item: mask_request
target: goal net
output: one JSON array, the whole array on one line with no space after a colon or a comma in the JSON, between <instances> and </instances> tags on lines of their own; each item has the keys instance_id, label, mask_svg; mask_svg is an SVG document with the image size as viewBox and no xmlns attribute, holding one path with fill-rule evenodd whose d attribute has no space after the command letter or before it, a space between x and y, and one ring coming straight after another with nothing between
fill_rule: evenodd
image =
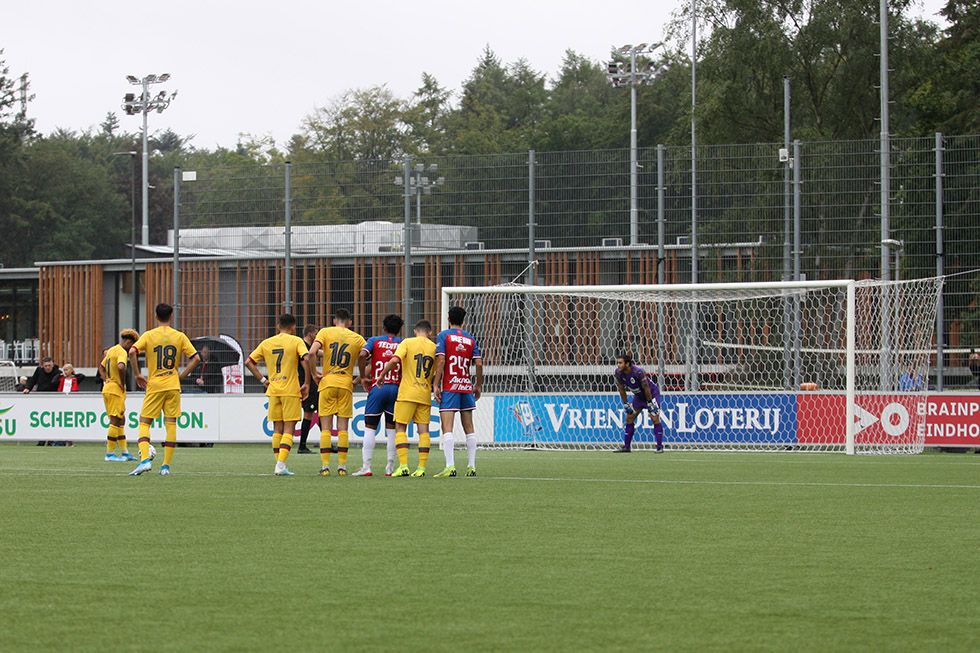
<instances>
[{"instance_id":1,"label":"goal net","mask_svg":"<svg viewBox=\"0 0 980 653\"><path fill-rule=\"evenodd\" d=\"M0 361L0 392L14 392L18 381L17 370L13 361Z\"/></svg>"},{"instance_id":2,"label":"goal net","mask_svg":"<svg viewBox=\"0 0 980 653\"><path fill-rule=\"evenodd\" d=\"M675 285L546 287L517 285L444 288L442 298L443 329L449 306L462 306L467 312L464 327L478 340L484 367L482 394L474 419L482 446L552 448L612 448L623 444L626 412L613 376L618 355L628 352L661 392L660 411L666 449L841 451L849 453L919 453L924 446L926 390L941 278L896 282L850 281ZM637 417L632 448L654 448L654 427L649 410Z\"/></svg>"}]
</instances>

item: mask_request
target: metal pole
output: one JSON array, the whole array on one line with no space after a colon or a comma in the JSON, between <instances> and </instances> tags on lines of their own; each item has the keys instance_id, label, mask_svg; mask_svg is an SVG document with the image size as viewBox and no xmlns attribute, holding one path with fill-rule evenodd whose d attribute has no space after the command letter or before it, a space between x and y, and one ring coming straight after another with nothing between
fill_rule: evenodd
<instances>
[{"instance_id":1,"label":"metal pole","mask_svg":"<svg viewBox=\"0 0 980 653\"><path fill-rule=\"evenodd\" d=\"M942 133L938 132L935 135L935 180L936 195L935 199L936 213L936 263L937 277L943 278L944 274L944 254L943 209L943 159L944 149ZM938 299L937 326L936 340L937 344L937 391L942 392L944 388L944 311L943 292L940 292Z\"/></svg>"},{"instance_id":2,"label":"metal pole","mask_svg":"<svg viewBox=\"0 0 980 653\"><path fill-rule=\"evenodd\" d=\"M631 61L630 83L631 93L631 120L630 143L630 244L635 245L639 243L638 228L638 190L637 113L637 77L636 70L637 50L634 46L630 51Z\"/></svg>"},{"instance_id":3,"label":"metal pole","mask_svg":"<svg viewBox=\"0 0 980 653\"><path fill-rule=\"evenodd\" d=\"M881 243L880 271L882 282L890 281L890 251L886 242L890 240L890 170L889 109L888 4L887 0L879 0L880 51L880 187ZM882 307L881 342L882 354L880 368L880 388L883 392L892 386L892 373L893 356L891 339L891 296L890 287L886 285L882 289Z\"/></svg>"},{"instance_id":4,"label":"metal pole","mask_svg":"<svg viewBox=\"0 0 980 653\"><path fill-rule=\"evenodd\" d=\"M790 76L784 76L783 102L784 106L784 148L786 152L786 161L784 161L784 232L783 255L783 281L792 280L791 253L791 239L792 193L791 170L793 163L790 146L791 129L791 118L790 113L791 101ZM784 352L784 389L789 390L793 389L791 375L792 369L790 335L791 331L790 302L785 300L783 316Z\"/></svg>"},{"instance_id":5,"label":"metal pole","mask_svg":"<svg viewBox=\"0 0 980 653\"><path fill-rule=\"evenodd\" d=\"M132 312L133 317L132 328L139 331L139 302L138 283L136 273L136 229L135 188L136 152L130 152L131 160L131 270L132 292L133 307Z\"/></svg>"},{"instance_id":6,"label":"metal pole","mask_svg":"<svg viewBox=\"0 0 980 653\"><path fill-rule=\"evenodd\" d=\"M148 202L148 121L147 116L149 109L149 86L148 77L143 77L142 82L143 93L142 102L142 115L143 121L142 132L142 237L141 241L144 246L148 245L149 233L148 215L149 211Z\"/></svg>"},{"instance_id":7,"label":"metal pole","mask_svg":"<svg viewBox=\"0 0 980 653\"><path fill-rule=\"evenodd\" d=\"M664 144L657 144L657 195L658 247L657 280L658 285L666 284L665 271L665 168L665 148ZM664 307L662 302L657 302L657 339L658 381L662 391L665 387L665 328Z\"/></svg>"},{"instance_id":8,"label":"metal pole","mask_svg":"<svg viewBox=\"0 0 980 653\"><path fill-rule=\"evenodd\" d=\"M794 216L793 267L793 280L797 282L801 281L801 216L802 212L801 181L802 171L801 150L801 141L797 139L793 143L793 170L794 200L793 212ZM794 375L793 388L799 388L801 381L801 321L800 292L794 292L793 309Z\"/></svg>"},{"instance_id":9,"label":"metal pole","mask_svg":"<svg viewBox=\"0 0 980 653\"><path fill-rule=\"evenodd\" d=\"M173 298L174 318L173 325L178 326L179 308L179 247L180 225L179 211L180 199L180 181L181 169L179 166L174 168L174 205L173 212L174 216L173 237Z\"/></svg>"},{"instance_id":10,"label":"metal pole","mask_svg":"<svg viewBox=\"0 0 980 653\"><path fill-rule=\"evenodd\" d=\"M403 304L404 320L409 329L415 324L411 321L412 306L411 287L412 275L411 252L411 196L410 192L411 180L411 156L404 156L404 235L404 277Z\"/></svg>"},{"instance_id":11,"label":"metal pole","mask_svg":"<svg viewBox=\"0 0 980 653\"><path fill-rule=\"evenodd\" d=\"M535 285L537 281L537 272L534 263L536 259L535 250L535 171L536 162L534 150L529 150L528 179L529 177L528 212L529 216L528 221L528 273L527 280L530 285Z\"/></svg>"},{"instance_id":12,"label":"metal pole","mask_svg":"<svg viewBox=\"0 0 980 653\"><path fill-rule=\"evenodd\" d=\"M292 314L291 279L292 264L291 257L291 162L285 161L285 261L284 280L285 284L284 295L284 311Z\"/></svg>"},{"instance_id":13,"label":"metal pole","mask_svg":"<svg viewBox=\"0 0 980 653\"><path fill-rule=\"evenodd\" d=\"M698 284L698 255L699 257L697 226L697 181L696 166L697 158L696 151L697 147L696 132L696 51L697 47L696 10L696 0L691 0L692 27L691 74L691 228L690 242L691 246L691 283ZM697 370L696 366L698 334L698 304L691 302L691 327L689 331L687 389L695 392L698 388Z\"/></svg>"}]
</instances>

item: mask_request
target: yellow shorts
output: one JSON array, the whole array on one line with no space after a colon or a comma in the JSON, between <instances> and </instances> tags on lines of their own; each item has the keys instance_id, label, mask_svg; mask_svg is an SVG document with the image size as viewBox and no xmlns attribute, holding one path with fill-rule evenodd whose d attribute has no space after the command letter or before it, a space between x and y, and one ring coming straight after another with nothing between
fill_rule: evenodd
<instances>
[{"instance_id":1,"label":"yellow shorts","mask_svg":"<svg viewBox=\"0 0 980 653\"><path fill-rule=\"evenodd\" d=\"M286 396L268 396L269 405L268 416L268 422L292 422L301 421L303 414L301 400L299 397Z\"/></svg>"},{"instance_id":2,"label":"yellow shorts","mask_svg":"<svg viewBox=\"0 0 980 653\"><path fill-rule=\"evenodd\" d=\"M431 417L431 407L430 403L420 403L405 401L396 401L394 408L394 419L397 424L407 424L411 422L428 425Z\"/></svg>"},{"instance_id":3,"label":"yellow shorts","mask_svg":"<svg viewBox=\"0 0 980 653\"><path fill-rule=\"evenodd\" d=\"M103 394L103 397L106 413L110 417L121 418L125 418L125 397L120 395L112 394Z\"/></svg>"},{"instance_id":4,"label":"yellow shorts","mask_svg":"<svg viewBox=\"0 0 980 653\"><path fill-rule=\"evenodd\" d=\"M157 392L146 395L143 402L140 415L141 417L153 420L157 419L160 415L161 409L165 418L178 418L181 413L181 407L180 400L181 394L179 390L166 390L168 391Z\"/></svg>"},{"instance_id":5,"label":"yellow shorts","mask_svg":"<svg viewBox=\"0 0 980 653\"><path fill-rule=\"evenodd\" d=\"M351 391L343 388L332 387L320 391L319 396L319 406L318 413L321 418L325 416L336 415L342 418L349 418L353 417L353 403Z\"/></svg>"}]
</instances>

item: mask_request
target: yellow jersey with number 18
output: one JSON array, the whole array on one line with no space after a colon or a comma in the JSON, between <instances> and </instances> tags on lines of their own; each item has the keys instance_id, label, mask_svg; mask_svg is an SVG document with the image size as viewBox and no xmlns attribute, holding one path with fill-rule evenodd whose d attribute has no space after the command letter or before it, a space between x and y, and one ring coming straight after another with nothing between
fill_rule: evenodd
<instances>
[{"instance_id":1,"label":"yellow jersey with number 18","mask_svg":"<svg viewBox=\"0 0 980 653\"><path fill-rule=\"evenodd\" d=\"M189 360L198 353L185 334L168 326L160 326L142 334L133 346L137 353L145 353L148 372L146 394L173 390L180 391L180 385L178 367L183 353Z\"/></svg>"},{"instance_id":2,"label":"yellow jersey with number 18","mask_svg":"<svg viewBox=\"0 0 980 653\"><path fill-rule=\"evenodd\" d=\"M422 404L429 404L431 400L432 382L434 371L436 344L430 339L423 337L411 337L402 341L395 351L394 356L400 360L401 364L402 375L397 397L397 401L404 401Z\"/></svg>"},{"instance_id":3,"label":"yellow jersey with number 18","mask_svg":"<svg viewBox=\"0 0 980 653\"><path fill-rule=\"evenodd\" d=\"M366 341L362 336L355 332L346 328L333 326L321 329L317 334L315 341L321 343L323 360L322 377L318 387L320 393L329 388L341 388L353 392L353 376L352 372L355 367L358 354Z\"/></svg>"},{"instance_id":4,"label":"yellow jersey with number 18","mask_svg":"<svg viewBox=\"0 0 980 653\"><path fill-rule=\"evenodd\" d=\"M305 341L297 336L284 333L280 333L263 341L249 356L253 363L265 360L269 385L266 392L267 396L278 396L301 397L301 392L298 374L299 363L309 354Z\"/></svg>"}]
</instances>

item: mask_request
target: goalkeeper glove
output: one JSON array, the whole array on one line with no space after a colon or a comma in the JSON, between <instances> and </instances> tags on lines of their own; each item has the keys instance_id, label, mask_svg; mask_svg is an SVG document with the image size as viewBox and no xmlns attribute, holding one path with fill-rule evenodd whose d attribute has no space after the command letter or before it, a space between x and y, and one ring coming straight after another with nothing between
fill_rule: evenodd
<instances>
[{"instance_id":1,"label":"goalkeeper glove","mask_svg":"<svg viewBox=\"0 0 980 653\"><path fill-rule=\"evenodd\" d=\"M659 414L659 408L656 406L652 406L652 405L647 407L647 411L650 417L653 418L657 417Z\"/></svg>"},{"instance_id":2,"label":"goalkeeper glove","mask_svg":"<svg viewBox=\"0 0 980 653\"><path fill-rule=\"evenodd\" d=\"M631 414L634 412L632 404L630 402L626 402L625 404L624 402L624 408L627 414Z\"/></svg>"}]
</instances>

